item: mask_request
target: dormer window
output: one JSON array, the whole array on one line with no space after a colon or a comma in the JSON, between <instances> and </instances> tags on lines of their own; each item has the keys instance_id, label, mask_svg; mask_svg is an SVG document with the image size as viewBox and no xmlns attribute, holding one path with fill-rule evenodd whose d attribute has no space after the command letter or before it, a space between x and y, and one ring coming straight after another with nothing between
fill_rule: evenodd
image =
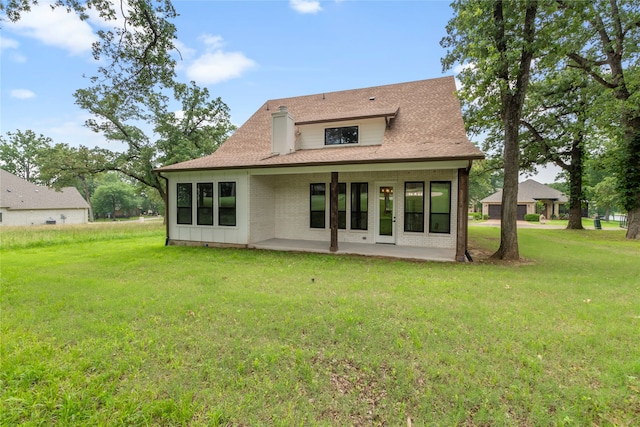
<instances>
[{"instance_id":1,"label":"dormer window","mask_svg":"<svg viewBox=\"0 0 640 427\"><path fill-rule=\"evenodd\" d=\"M325 128L325 145L335 145L354 144L358 144L358 126L349 126L347 127Z\"/></svg>"}]
</instances>

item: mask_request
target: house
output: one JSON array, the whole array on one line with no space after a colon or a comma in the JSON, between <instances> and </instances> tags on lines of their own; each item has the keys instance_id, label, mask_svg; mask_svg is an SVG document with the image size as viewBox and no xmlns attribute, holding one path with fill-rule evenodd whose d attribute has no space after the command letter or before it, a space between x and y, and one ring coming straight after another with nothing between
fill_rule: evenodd
<instances>
[{"instance_id":1,"label":"house","mask_svg":"<svg viewBox=\"0 0 640 427\"><path fill-rule=\"evenodd\" d=\"M302 247L306 245L333 252L371 253L370 248L394 256L394 248L413 248L414 253L437 253L440 259L465 260L467 233L468 174L473 160L485 157L467 138L453 76L421 81L271 100L266 102L212 155L160 168L156 172L167 181L167 244L226 245L255 248Z\"/></svg>"},{"instance_id":2,"label":"house","mask_svg":"<svg viewBox=\"0 0 640 427\"><path fill-rule=\"evenodd\" d=\"M542 213L549 219L564 213L568 200L567 196L563 193L546 185L540 183L532 179L529 179L518 184L517 220L524 220L526 214L536 214L536 204L540 202L544 205ZM489 219L501 219L502 189L482 200L483 215L488 215Z\"/></svg>"},{"instance_id":3,"label":"house","mask_svg":"<svg viewBox=\"0 0 640 427\"><path fill-rule=\"evenodd\" d=\"M51 224L84 224L88 222L88 215L89 205L80 194L76 188L70 187L57 191L28 182L0 168L0 226L21 226Z\"/></svg>"}]
</instances>

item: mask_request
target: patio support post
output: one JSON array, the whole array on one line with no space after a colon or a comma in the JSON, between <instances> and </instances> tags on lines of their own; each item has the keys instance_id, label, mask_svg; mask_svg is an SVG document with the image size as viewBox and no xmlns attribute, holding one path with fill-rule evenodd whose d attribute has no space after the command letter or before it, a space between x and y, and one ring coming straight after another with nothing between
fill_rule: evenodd
<instances>
[{"instance_id":1,"label":"patio support post","mask_svg":"<svg viewBox=\"0 0 640 427\"><path fill-rule=\"evenodd\" d=\"M463 262L465 261L467 248L468 228L468 198L469 170L466 168L460 168L458 171L458 183L457 224L456 261Z\"/></svg>"},{"instance_id":2,"label":"patio support post","mask_svg":"<svg viewBox=\"0 0 640 427\"><path fill-rule=\"evenodd\" d=\"M330 252L337 252L338 248L338 172L331 172L330 197L330 227L331 235Z\"/></svg>"}]
</instances>

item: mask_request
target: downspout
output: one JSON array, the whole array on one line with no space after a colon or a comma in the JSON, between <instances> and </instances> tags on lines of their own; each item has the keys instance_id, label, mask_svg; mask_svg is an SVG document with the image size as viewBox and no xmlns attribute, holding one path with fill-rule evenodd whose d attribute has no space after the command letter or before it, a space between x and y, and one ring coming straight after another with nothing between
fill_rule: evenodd
<instances>
[{"instance_id":1,"label":"downspout","mask_svg":"<svg viewBox=\"0 0 640 427\"><path fill-rule=\"evenodd\" d=\"M469 163L467 167L458 169L458 194L457 215L458 221L457 226L456 249L456 261L460 262L464 262L465 258L472 262L472 260L467 248L468 242L468 199L469 175L471 168L472 160L469 160Z\"/></svg>"},{"instance_id":2,"label":"downspout","mask_svg":"<svg viewBox=\"0 0 640 427\"><path fill-rule=\"evenodd\" d=\"M163 176L162 176L161 172L156 172L157 176L165 181L165 213L164 218L166 231L165 232L166 235L165 240L165 246L168 246L169 238L169 191L168 178Z\"/></svg>"}]
</instances>

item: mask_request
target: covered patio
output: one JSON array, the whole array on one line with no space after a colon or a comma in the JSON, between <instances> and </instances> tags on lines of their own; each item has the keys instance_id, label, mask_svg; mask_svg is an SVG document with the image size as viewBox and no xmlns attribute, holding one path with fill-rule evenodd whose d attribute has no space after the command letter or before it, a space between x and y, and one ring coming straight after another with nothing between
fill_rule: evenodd
<instances>
[{"instance_id":1,"label":"covered patio","mask_svg":"<svg viewBox=\"0 0 640 427\"><path fill-rule=\"evenodd\" d=\"M330 253L354 255L373 256L411 260L449 262L455 261L455 248L439 248L400 246L389 244L374 244L362 243L340 242L337 252L331 252L329 246L329 242L304 240L282 239L273 238L248 245L249 248L267 250L289 251L293 252Z\"/></svg>"}]
</instances>

